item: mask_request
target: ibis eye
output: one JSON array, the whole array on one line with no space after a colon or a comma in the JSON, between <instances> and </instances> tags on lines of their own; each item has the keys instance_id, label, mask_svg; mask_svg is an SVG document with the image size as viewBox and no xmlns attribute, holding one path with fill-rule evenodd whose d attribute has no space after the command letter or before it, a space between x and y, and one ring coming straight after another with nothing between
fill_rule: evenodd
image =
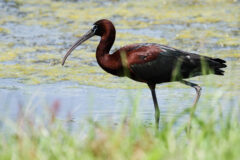
<instances>
[{"instance_id":1,"label":"ibis eye","mask_svg":"<svg viewBox=\"0 0 240 160\"><path fill-rule=\"evenodd\" d=\"M92 29L92 30L95 34L96 29L97 31L97 26L95 24Z\"/></svg>"}]
</instances>

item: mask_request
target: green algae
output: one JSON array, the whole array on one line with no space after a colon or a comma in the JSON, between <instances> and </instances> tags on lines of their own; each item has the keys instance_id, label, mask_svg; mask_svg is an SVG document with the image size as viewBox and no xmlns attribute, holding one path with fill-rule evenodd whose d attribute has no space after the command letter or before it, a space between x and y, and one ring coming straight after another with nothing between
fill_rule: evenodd
<instances>
[{"instance_id":1,"label":"green algae","mask_svg":"<svg viewBox=\"0 0 240 160\"><path fill-rule=\"evenodd\" d=\"M10 30L9 29L0 27L0 33L6 33L6 34L10 33Z\"/></svg>"},{"instance_id":2,"label":"green algae","mask_svg":"<svg viewBox=\"0 0 240 160\"><path fill-rule=\"evenodd\" d=\"M0 11L0 34L10 38L0 42L0 78L18 78L23 83L29 84L54 83L61 81L66 81L75 82L85 85L92 85L100 87L117 88L143 88L145 85L131 81L126 78L117 78L104 72L97 64L94 53L99 42L99 38L93 38L74 51L67 61L65 68L60 65L62 58L70 45L79 37L87 31L97 19L107 18L113 21L116 27L117 31L116 41L114 45L113 50L128 44L149 42L158 43L169 45L185 50L190 51L195 48L200 49L200 53L210 56L224 58L239 58L240 45L239 36L240 12L239 3L229 0L206 0L204 1L192 0L185 3L180 3L176 0L164 1L155 1L151 0L147 3L144 1L112 1L108 3L104 3L97 1L81 1L81 3L69 1L57 1L45 0L41 1L33 0L15 0L15 11L9 13L5 10ZM39 26L44 29L56 31L55 35L41 34L41 29L39 36L44 37L40 40L31 38L31 30L25 32L22 41L17 41L18 37L10 25L21 25L30 27L35 26ZM176 29L163 31L162 36L154 36L147 31L135 33L131 33L131 30L139 30L147 28L152 31L157 31L159 26L165 25L178 25L182 27L176 31ZM52 36L56 36L62 40L49 40ZM230 61L229 64L235 66L236 69L240 66ZM166 36L171 32L175 33L175 37ZM217 49L220 47L231 47L226 50ZM222 85L220 82L216 82L215 87ZM48 40L51 42L46 44L43 39ZM228 69L227 75L231 75ZM195 80L203 80L197 77ZM30 36L30 38L25 38L24 36ZM126 32L122 30L130 29ZM214 75L209 77L214 79Z\"/></svg>"},{"instance_id":3,"label":"green algae","mask_svg":"<svg viewBox=\"0 0 240 160\"><path fill-rule=\"evenodd\" d=\"M216 43L222 46L239 46L240 44L240 39L238 38L234 38L236 37L232 38L234 37L226 37L222 38Z\"/></svg>"}]
</instances>

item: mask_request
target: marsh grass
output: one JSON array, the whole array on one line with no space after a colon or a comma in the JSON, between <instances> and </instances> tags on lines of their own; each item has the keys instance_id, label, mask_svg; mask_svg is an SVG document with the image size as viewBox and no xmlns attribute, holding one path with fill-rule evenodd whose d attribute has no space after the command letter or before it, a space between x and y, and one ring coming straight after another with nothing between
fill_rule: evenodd
<instances>
[{"instance_id":1,"label":"marsh grass","mask_svg":"<svg viewBox=\"0 0 240 160\"><path fill-rule=\"evenodd\" d=\"M219 100L225 97L224 92L229 88L223 87L214 95L209 94L203 98L211 101L205 104L207 109L203 112L192 114L191 132L187 131L188 124L187 120L182 123L178 123L184 115L189 117L192 110L191 107L183 109L182 112L178 113L171 117L162 117L160 123L160 129L156 130L154 123L149 125L143 122L138 113L138 108L141 99L141 95L137 94L133 96L128 95L131 103L132 111L130 115L126 111L125 115L117 124L110 120L103 123L90 118L80 124L74 126L70 114L63 120L58 119L58 113L61 108L58 100L42 114L36 113L34 105L31 100L26 107L20 107L15 121L8 118L1 118L0 123L0 137L2 141L0 143L0 159L22 159L27 160L38 159L43 160L54 159L93 159L114 160L131 159L135 160L150 159L156 160L160 159L169 160L175 159L180 160L237 160L240 156L240 125L239 121L240 113L240 105L238 100L234 100L233 104L231 98L226 98L221 104ZM202 61L202 72L207 74L209 71L209 67ZM230 107L226 110L222 109L227 106ZM204 84L210 83L206 81Z\"/></svg>"},{"instance_id":2,"label":"marsh grass","mask_svg":"<svg viewBox=\"0 0 240 160\"><path fill-rule=\"evenodd\" d=\"M201 114L198 114L193 117L192 126L190 134L186 134L186 129L187 123L176 124L181 117L189 114L189 108L169 119L161 118L160 128L157 132L154 125L148 125L142 122L138 115L137 109L139 104L139 98L132 100L133 111L131 115L125 116L117 125L110 121L106 123L97 122L90 119L84 123L78 124L76 128L72 129L71 120L68 116L65 121L58 119L57 115L60 108L57 102L52 105L45 116L40 116L33 112L29 112L21 109L15 122L6 118L1 118L0 139L1 137L0 148L0 159L22 159L26 160L39 159L43 160L46 159L164 159L168 160L173 159L204 160L209 159L216 159L220 160L227 159L239 159L240 155L240 138L239 107L232 108L227 113L223 113L221 104L217 105L216 108L211 108Z\"/></svg>"},{"instance_id":3,"label":"marsh grass","mask_svg":"<svg viewBox=\"0 0 240 160\"><path fill-rule=\"evenodd\" d=\"M34 113L35 104L31 102L27 106L19 107L19 113L15 121L7 117L0 117L0 160L17 159L29 160L38 159L43 160L68 159L79 160L98 159L121 160L129 159L200 160L238 160L240 156L240 128L239 77L239 65L238 61L239 55L239 42L237 36L239 21L239 3L235 0L199 0L181 1L174 0L162 1L160 6L158 1L130 1L124 2L116 0L116 4L109 5L98 1L85 1L76 4L71 2L46 0L42 1L33 0L29 1L15 0L17 11L10 14L4 10L1 11L0 31L4 41L0 44L3 53L0 59L0 78L21 78L22 83L29 84L52 83L69 80L83 84L103 87L116 88L122 87L129 88L142 88L142 86L124 79L117 81L104 73L99 67L87 65L96 59L94 52L87 49L96 47L98 41L89 41L86 45L91 46L76 52L75 57L69 60L70 67L63 68L54 64L58 62L66 48L65 39L72 41L72 35L68 36L61 42L52 44L51 38L57 35L48 34L53 31L61 35L52 28L65 32L73 32L76 37L82 34L82 31L88 29L89 24L103 17L114 20L118 30L131 28L138 29L153 27L157 25L161 26L174 24L183 25L184 29L173 31L176 36L172 38L171 45L178 44L176 47L192 50L192 46L196 46L200 43L200 48L207 54L223 58L236 59L228 62L228 71L222 80L218 81L213 76L205 77L204 85L214 89L214 93L205 92L201 99L208 99L199 106L203 111L194 114L190 135L186 134L187 122L179 123L183 116L189 116L190 107L172 117L161 117L160 128L157 132L153 123L149 125L143 122L138 113L139 97L131 99L132 104L128 106L133 108L132 114L124 116L118 124L114 124L111 120L105 123L97 122L91 119L84 123L73 125L70 114L64 121L58 118L59 105L56 103L42 114ZM130 33L118 32L118 41L116 41L116 48L133 42L154 42L168 44L170 37L158 38ZM43 42L39 39L33 41L31 36L21 39L21 43L17 43L15 29L22 25L31 26L41 26L42 31L47 32L36 36L45 38ZM90 53L81 55L82 59L80 65L78 57L80 53ZM208 44L218 47L205 49ZM147 21L140 20L143 14ZM9 22L15 24L8 27ZM193 27L196 23L201 27ZM48 19L49 15L53 16L51 20ZM206 28L210 23L213 27ZM174 84L166 87L176 87ZM49 61L54 63L49 66ZM33 29L28 27L24 30ZM215 88L221 87L220 91ZM64 27L67 23L69 27ZM172 112L176 113L173 108Z\"/></svg>"}]
</instances>

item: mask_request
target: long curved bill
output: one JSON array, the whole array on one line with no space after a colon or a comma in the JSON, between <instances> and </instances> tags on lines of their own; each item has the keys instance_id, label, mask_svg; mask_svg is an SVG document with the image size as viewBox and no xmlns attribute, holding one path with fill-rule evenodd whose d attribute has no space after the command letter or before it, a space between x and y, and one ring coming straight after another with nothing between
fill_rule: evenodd
<instances>
[{"instance_id":1,"label":"long curved bill","mask_svg":"<svg viewBox=\"0 0 240 160\"><path fill-rule=\"evenodd\" d=\"M81 44L93 36L94 36L94 32L95 31L91 30L89 31L85 34L76 42L75 43L68 51L64 57L62 61L62 64L63 66L67 58L75 48L76 48Z\"/></svg>"}]
</instances>

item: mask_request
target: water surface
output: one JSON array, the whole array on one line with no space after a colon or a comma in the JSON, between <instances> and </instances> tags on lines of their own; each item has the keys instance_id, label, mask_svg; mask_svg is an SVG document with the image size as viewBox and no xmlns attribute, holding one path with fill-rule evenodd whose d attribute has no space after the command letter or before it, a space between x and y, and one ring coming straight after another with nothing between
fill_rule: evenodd
<instances>
[{"instance_id":1,"label":"water surface","mask_svg":"<svg viewBox=\"0 0 240 160\"><path fill-rule=\"evenodd\" d=\"M83 34L87 31L96 20L104 18L110 19L116 25L117 35L113 50L127 44L145 42L160 43L184 50L209 56L226 59L228 67L224 77L211 75L204 77L195 77L190 80L203 86L202 96L199 103L197 113L201 114L210 108L218 111L220 107L225 111L239 107L240 85L240 60L240 25L240 16L239 2L219 1L195 1L179 3L175 1L151 1L147 4L143 1L112 1L101 3L97 1L52 1L48 0L40 1L23 1L19 0L11 1L0 0L0 106L1 114L12 119L16 119L19 109L23 107L37 115L48 111L55 103L59 103L60 107L58 119L66 120L69 114L75 123L90 117L97 121L109 120L117 123L125 115L130 115L137 105L137 113L145 123L152 123L154 118L154 110L150 93L146 85L132 81L126 78L115 77L104 72L98 65L95 59L95 52L99 39L95 37L77 48L68 59L64 68L60 64L61 60L68 48ZM178 83L169 83L158 86L157 93L162 118L174 117L186 108L191 106L195 95L195 90ZM187 121L186 116L179 121Z\"/></svg>"}]
</instances>

